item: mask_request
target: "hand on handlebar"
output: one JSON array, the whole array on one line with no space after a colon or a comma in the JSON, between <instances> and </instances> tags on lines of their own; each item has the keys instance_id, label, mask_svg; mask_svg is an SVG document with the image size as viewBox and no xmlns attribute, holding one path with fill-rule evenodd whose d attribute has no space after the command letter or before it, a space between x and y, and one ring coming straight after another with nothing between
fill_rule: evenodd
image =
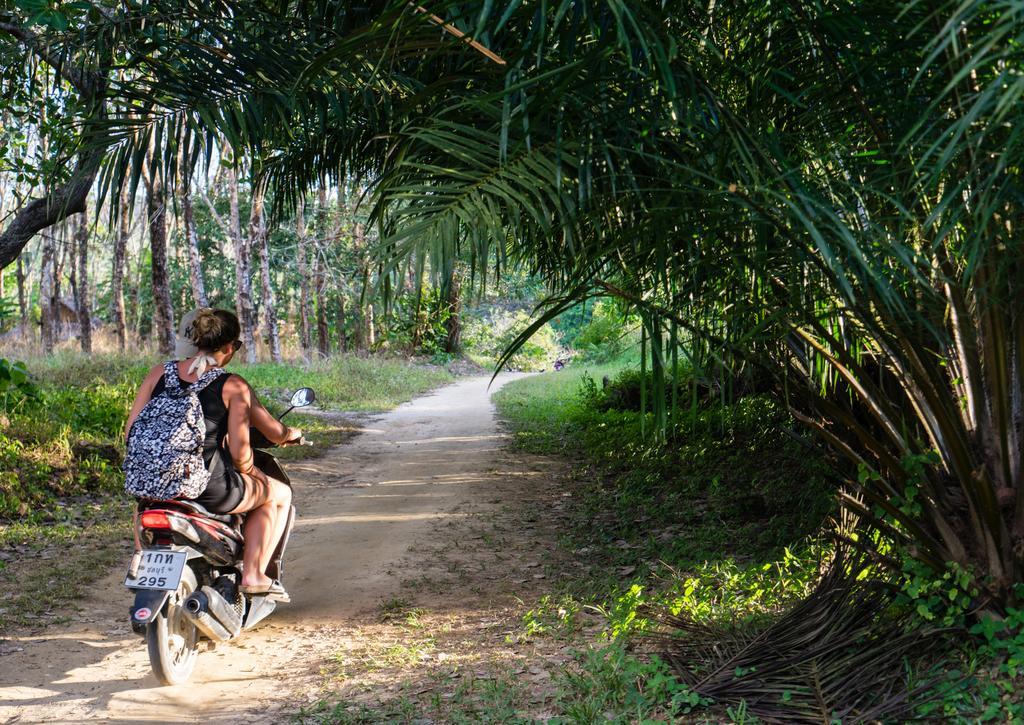
<instances>
[{"instance_id":1,"label":"hand on handlebar","mask_svg":"<svg viewBox=\"0 0 1024 725\"><path fill-rule=\"evenodd\" d=\"M287 430L287 436L285 440L279 444L281 447L296 445L312 445L306 442L303 436L301 429L293 428L289 427Z\"/></svg>"}]
</instances>

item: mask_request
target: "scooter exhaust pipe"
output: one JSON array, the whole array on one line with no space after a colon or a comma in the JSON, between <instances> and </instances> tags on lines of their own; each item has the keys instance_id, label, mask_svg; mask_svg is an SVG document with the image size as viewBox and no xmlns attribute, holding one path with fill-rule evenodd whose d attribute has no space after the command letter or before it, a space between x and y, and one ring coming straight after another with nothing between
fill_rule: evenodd
<instances>
[{"instance_id":1,"label":"scooter exhaust pipe","mask_svg":"<svg viewBox=\"0 0 1024 725\"><path fill-rule=\"evenodd\" d=\"M200 590L207 596L207 610L232 637L237 636L242 628L242 607L234 604L238 599L237 585L227 577L220 577L210 586L205 586Z\"/></svg>"},{"instance_id":2,"label":"scooter exhaust pipe","mask_svg":"<svg viewBox=\"0 0 1024 725\"><path fill-rule=\"evenodd\" d=\"M214 641L226 641L232 637L231 633L212 616L209 610L209 598L204 590L192 594L186 599L182 608L182 612L201 632Z\"/></svg>"}]
</instances>

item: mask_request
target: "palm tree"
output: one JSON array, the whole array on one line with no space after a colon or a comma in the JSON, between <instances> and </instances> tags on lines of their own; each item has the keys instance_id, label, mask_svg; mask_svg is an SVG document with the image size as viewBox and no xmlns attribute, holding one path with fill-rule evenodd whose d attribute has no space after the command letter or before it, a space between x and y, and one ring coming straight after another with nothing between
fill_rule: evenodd
<instances>
[{"instance_id":1,"label":"palm tree","mask_svg":"<svg viewBox=\"0 0 1024 725\"><path fill-rule=\"evenodd\" d=\"M204 8L164 1L99 23L86 36L130 60L131 76L113 90L132 114L115 112L94 126L113 141L103 179L108 188L130 178L149 139L224 137L266 159L266 178L286 206L323 177L363 176L374 191L385 273L415 252L432 256L436 270L467 254L484 273L489 263L528 265L551 285L548 316L594 293L618 295L642 312L655 363L663 357L665 335L677 330L698 360L726 369L755 368L772 381L795 415L851 463L846 505L909 546L907 550L937 570L954 563L976 571L992 608L1015 604L1024 581L1024 482L1020 474L1024 409L1024 270L1017 227L1021 215L1020 42L1024 21L1015 4L983 2L828 3L800 0L787 4L560 0L544 6L437 3L429 11L475 39L504 64L482 54L403 2L320 2L269 6L229 1ZM156 18L163 32L157 40L145 30Z\"/></svg>"}]
</instances>

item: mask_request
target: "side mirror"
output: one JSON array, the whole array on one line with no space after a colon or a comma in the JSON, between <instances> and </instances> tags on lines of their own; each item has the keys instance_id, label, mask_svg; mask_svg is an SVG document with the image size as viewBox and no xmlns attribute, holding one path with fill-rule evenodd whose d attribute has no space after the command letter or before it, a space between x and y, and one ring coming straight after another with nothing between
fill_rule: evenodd
<instances>
[{"instance_id":1,"label":"side mirror","mask_svg":"<svg viewBox=\"0 0 1024 725\"><path fill-rule=\"evenodd\" d=\"M305 387L295 391L290 400L290 405L293 407L305 407L311 405L316 399L316 395L314 389L307 387Z\"/></svg>"}]
</instances>

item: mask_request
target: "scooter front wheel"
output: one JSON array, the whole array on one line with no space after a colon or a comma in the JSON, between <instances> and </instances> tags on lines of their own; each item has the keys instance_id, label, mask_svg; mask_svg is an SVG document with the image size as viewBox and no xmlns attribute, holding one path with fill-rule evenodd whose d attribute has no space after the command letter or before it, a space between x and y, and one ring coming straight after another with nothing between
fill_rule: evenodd
<instances>
[{"instance_id":1,"label":"scooter front wheel","mask_svg":"<svg viewBox=\"0 0 1024 725\"><path fill-rule=\"evenodd\" d=\"M154 674L163 685L180 684L188 680L195 666L198 652L199 633L196 627L183 613L183 601L197 589L197 580L191 567L185 565L177 591L171 593L162 612L155 617L147 627L146 637L149 657Z\"/></svg>"}]
</instances>

